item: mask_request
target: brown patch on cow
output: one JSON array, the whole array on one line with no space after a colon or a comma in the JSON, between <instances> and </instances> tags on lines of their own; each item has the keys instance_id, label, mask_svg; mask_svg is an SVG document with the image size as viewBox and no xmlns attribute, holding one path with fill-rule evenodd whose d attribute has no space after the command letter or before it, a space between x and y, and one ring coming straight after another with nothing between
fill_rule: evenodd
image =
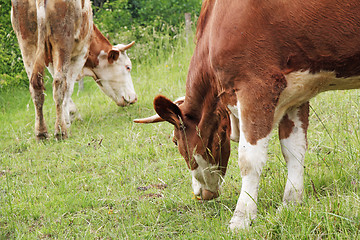
<instances>
[{"instance_id":1,"label":"brown patch on cow","mask_svg":"<svg viewBox=\"0 0 360 240\"><path fill-rule=\"evenodd\" d=\"M49 39L46 39L45 44L45 65L48 66L50 65L48 64L53 62L52 55L52 48L51 43L47 40Z\"/></svg>"},{"instance_id":2,"label":"brown patch on cow","mask_svg":"<svg viewBox=\"0 0 360 240\"><path fill-rule=\"evenodd\" d=\"M211 11L213 6L214 0L204 0L202 4L201 11L200 15L197 22L197 28L196 35L197 39L200 39L207 23L209 18L212 11Z\"/></svg>"},{"instance_id":3,"label":"brown patch on cow","mask_svg":"<svg viewBox=\"0 0 360 240\"><path fill-rule=\"evenodd\" d=\"M293 129L295 125L293 121L289 119L288 115L286 114L282 119L280 123L279 124L279 138L281 139L279 140L288 138L293 130Z\"/></svg>"},{"instance_id":4,"label":"brown patch on cow","mask_svg":"<svg viewBox=\"0 0 360 240\"><path fill-rule=\"evenodd\" d=\"M307 137L307 131L309 124L309 109L310 105L308 101L301 106L299 111L298 114L300 120L302 124L301 126L305 134L306 139Z\"/></svg>"},{"instance_id":5,"label":"brown patch on cow","mask_svg":"<svg viewBox=\"0 0 360 240\"><path fill-rule=\"evenodd\" d=\"M81 40L85 38L88 34L90 29L89 26L89 16L85 11L82 16L82 26L81 24L79 39L81 39Z\"/></svg>"},{"instance_id":6,"label":"brown patch on cow","mask_svg":"<svg viewBox=\"0 0 360 240\"><path fill-rule=\"evenodd\" d=\"M243 124L242 132L243 131L246 139L250 144L255 145L257 141L269 135L273 127L275 110L277 104L281 93L286 87L286 78L281 74L272 74L268 77L264 76L259 78L260 77L253 76L244 83L239 86L239 90L237 91L237 95L240 102L241 114L241 120Z\"/></svg>"},{"instance_id":7,"label":"brown patch on cow","mask_svg":"<svg viewBox=\"0 0 360 240\"><path fill-rule=\"evenodd\" d=\"M54 17L56 20L57 18L60 23L62 21L59 19L65 19L69 10L68 9L70 5L66 2L60 2L58 1L54 3L56 11L52 12L53 15L54 13Z\"/></svg>"},{"instance_id":8,"label":"brown patch on cow","mask_svg":"<svg viewBox=\"0 0 360 240\"><path fill-rule=\"evenodd\" d=\"M26 40L36 34L37 29L37 25L36 18L37 20L36 8L34 12L34 9L29 7L29 2L27 1L20 4L16 1L12 1L13 10L14 12L14 16L22 16L19 18L17 18L13 24L19 26L21 36L23 40Z\"/></svg>"},{"instance_id":9,"label":"brown patch on cow","mask_svg":"<svg viewBox=\"0 0 360 240\"><path fill-rule=\"evenodd\" d=\"M108 40L98 29L94 24L93 26L93 33L91 38L91 42L90 46L89 53L87 60L85 64L85 67L91 68L95 68L99 63L98 57L100 53L102 50L106 53L108 53L112 48L112 46Z\"/></svg>"},{"instance_id":10,"label":"brown patch on cow","mask_svg":"<svg viewBox=\"0 0 360 240\"><path fill-rule=\"evenodd\" d=\"M33 89L42 91L45 89L43 81L44 71L45 66L41 63L37 63L39 64L35 64L33 68L33 72L30 79L30 83Z\"/></svg>"}]
</instances>

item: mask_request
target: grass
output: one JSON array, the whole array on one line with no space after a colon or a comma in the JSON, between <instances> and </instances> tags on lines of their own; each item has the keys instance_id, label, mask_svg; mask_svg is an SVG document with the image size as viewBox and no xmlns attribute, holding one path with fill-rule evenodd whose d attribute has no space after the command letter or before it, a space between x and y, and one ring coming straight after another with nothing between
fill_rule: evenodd
<instances>
[{"instance_id":1,"label":"grass","mask_svg":"<svg viewBox=\"0 0 360 240\"><path fill-rule=\"evenodd\" d=\"M232 143L232 152L220 199L202 203L192 198L191 178L184 161L171 140L172 126L164 122L151 125L137 125L131 120L153 114L152 101L157 94L163 94L173 99L185 94L185 80L193 47L180 42L169 54L155 55L147 61L134 61L132 77L139 99L135 105L123 108L118 107L100 91L91 79L85 79L85 90L77 95L75 90L73 98L84 120L74 122L71 127L70 138L65 141L58 142L53 139L37 144L34 137L34 108L28 91L19 89L0 94L0 239L240 239L360 239L360 91L326 92L311 101L312 109L308 135L309 149L306 156L304 204L278 212L286 179L286 167L283 160L276 134L271 141L269 151L269 160L264 169L259 194L257 222L248 230L235 234L229 233L228 226L239 195L241 179L237 163L237 143ZM50 133L54 132L55 109L51 94L51 79L47 78L47 94L44 112ZM142 49L133 49L138 54Z\"/></svg>"}]
</instances>

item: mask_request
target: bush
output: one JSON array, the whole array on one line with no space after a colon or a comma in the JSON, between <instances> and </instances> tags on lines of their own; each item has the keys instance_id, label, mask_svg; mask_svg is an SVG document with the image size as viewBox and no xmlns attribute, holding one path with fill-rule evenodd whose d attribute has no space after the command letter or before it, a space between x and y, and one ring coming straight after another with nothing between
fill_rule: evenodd
<instances>
[{"instance_id":1,"label":"bush","mask_svg":"<svg viewBox=\"0 0 360 240\"><path fill-rule=\"evenodd\" d=\"M151 1L139 0L116 0L114 1L106 1L101 8L96 8L94 19L95 23L109 39L113 44L118 43L127 43L134 40L136 41L135 48L130 51L138 58L131 58L137 62L150 61L149 56L162 56L171 50L177 38L184 35L183 33L185 19L183 14L190 13L193 17L193 22L197 21L195 17L199 14L201 6L202 0L155 0Z\"/></svg>"},{"instance_id":2,"label":"bush","mask_svg":"<svg viewBox=\"0 0 360 240\"><path fill-rule=\"evenodd\" d=\"M150 1L146 0L113 0L111 1L106 1L101 8L95 7L95 15L98 20L104 24L108 30L115 30L124 27L129 28L133 26L147 26L151 25L157 27L160 27L156 23L163 22L173 26L178 26L184 22L184 13L190 13L193 15L197 15L200 10L202 0L154 0Z\"/></svg>"},{"instance_id":3,"label":"bush","mask_svg":"<svg viewBox=\"0 0 360 240\"><path fill-rule=\"evenodd\" d=\"M11 2L7 0L0 0L0 62L2 63L0 66L0 91L8 88L11 86L27 86L28 81L21 57L21 54L18 46L16 37L11 25L10 16Z\"/></svg>"}]
</instances>

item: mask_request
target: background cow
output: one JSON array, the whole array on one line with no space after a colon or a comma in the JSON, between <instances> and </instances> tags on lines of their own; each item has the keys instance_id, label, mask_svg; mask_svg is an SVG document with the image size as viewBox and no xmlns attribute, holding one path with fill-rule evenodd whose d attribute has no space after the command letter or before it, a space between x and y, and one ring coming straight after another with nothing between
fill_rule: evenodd
<instances>
[{"instance_id":1,"label":"background cow","mask_svg":"<svg viewBox=\"0 0 360 240\"><path fill-rule=\"evenodd\" d=\"M192 172L194 192L207 200L216 197L226 169L230 148L230 126L232 126L231 139L239 139L239 163L242 179L241 191L234 214L230 222L230 229L246 228L257 215L257 200L260 176L267 159L267 149L271 131L278 125L282 152L288 167L288 176L283 198L284 204L300 202L304 191L304 158L307 145L307 135L309 108L309 100L320 92L339 89L353 89L360 88L360 2L356 0L300 0L246 1L224 0L204 0L197 27L197 43L187 76L185 101L179 106L162 96L157 96L154 101L154 107L159 116L134 121L147 123L166 120L175 126L175 137L179 150ZM228 119L232 113L232 122Z\"/></svg>"},{"instance_id":2,"label":"background cow","mask_svg":"<svg viewBox=\"0 0 360 240\"><path fill-rule=\"evenodd\" d=\"M76 109L71 97L76 79L85 75L93 77L103 92L112 98L120 107L137 101L130 73L131 69L131 62L125 52L133 44L112 46L96 27L93 23L91 5L90 0L78 0L66 1L54 0L50 1L40 0L12 0L11 21L19 43L25 68L30 81L30 91L35 107L35 133L37 139L43 139L48 137L47 129L43 115L44 91L43 74L46 65L53 78L53 96L56 107L55 135L58 139L67 138L67 130L71 123L71 115Z\"/></svg>"}]
</instances>

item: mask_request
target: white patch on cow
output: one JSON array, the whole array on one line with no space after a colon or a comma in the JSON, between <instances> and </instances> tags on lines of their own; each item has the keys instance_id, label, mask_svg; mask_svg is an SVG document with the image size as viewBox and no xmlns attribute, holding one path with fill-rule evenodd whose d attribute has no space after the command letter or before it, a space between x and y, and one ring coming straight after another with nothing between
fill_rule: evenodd
<instances>
[{"instance_id":1,"label":"white patch on cow","mask_svg":"<svg viewBox=\"0 0 360 240\"><path fill-rule=\"evenodd\" d=\"M40 1L40 2L37 7L37 21L40 22L38 21L43 22L45 20L46 14L45 10L44 1Z\"/></svg>"},{"instance_id":2,"label":"white patch on cow","mask_svg":"<svg viewBox=\"0 0 360 240\"><path fill-rule=\"evenodd\" d=\"M107 58L108 54L103 51L101 51L98 57L99 63L97 67L93 69L98 79L97 79L101 84L99 86L102 91L116 102L118 106L123 106L136 101L137 97L134 88L130 72L127 67L131 69L131 62L125 52L120 52L119 58L111 64L109 63ZM113 47L116 50L121 49L124 45L119 44Z\"/></svg>"},{"instance_id":3,"label":"white patch on cow","mask_svg":"<svg viewBox=\"0 0 360 240\"><path fill-rule=\"evenodd\" d=\"M256 145L252 145L246 140L241 120L241 107L238 102L238 114L240 121L240 128L239 151L239 165L241 172L242 180L242 184L241 191L234 214L230 222L230 229L241 229L249 227L251 220L256 217L257 209L257 200L260 177L262 169L265 164L267 160L267 151L268 143L270 136L264 138L257 141Z\"/></svg>"},{"instance_id":4,"label":"white patch on cow","mask_svg":"<svg viewBox=\"0 0 360 240\"><path fill-rule=\"evenodd\" d=\"M317 95L319 93L331 90L336 90L355 89L360 88L360 76L356 76L347 78L337 78L335 72L321 71L318 73L313 74L308 71L301 71L293 72L289 74L285 75L287 83L287 87L283 91L280 96L277 106L275 110L274 121L274 127L281 120L287 110L291 107L296 107L301 105Z\"/></svg>"},{"instance_id":5,"label":"white patch on cow","mask_svg":"<svg viewBox=\"0 0 360 240\"><path fill-rule=\"evenodd\" d=\"M237 118L239 118L239 116L238 105L231 106L233 105L227 105L228 108L233 115Z\"/></svg>"},{"instance_id":6,"label":"white patch on cow","mask_svg":"<svg viewBox=\"0 0 360 240\"><path fill-rule=\"evenodd\" d=\"M294 121L294 126L292 131L289 137L285 139L280 140L282 152L287 164L288 171L288 175L287 182L285 188L283 200L285 204L289 202L301 202L304 189L304 161L306 149L306 136L304 131L302 128L302 123L299 118L298 113L298 109L287 113L290 120Z\"/></svg>"},{"instance_id":7,"label":"white patch on cow","mask_svg":"<svg viewBox=\"0 0 360 240\"><path fill-rule=\"evenodd\" d=\"M196 178L194 173L193 172L192 170L192 184L193 192L195 196L200 196L201 194L201 184Z\"/></svg>"},{"instance_id":8,"label":"white patch on cow","mask_svg":"<svg viewBox=\"0 0 360 240\"><path fill-rule=\"evenodd\" d=\"M210 191L214 193L218 191L220 187L223 180L222 173L219 169L217 165L210 164L209 162L205 160L202 156L198 154L194 154L194 158L198 165L197 169L190 171L192 172L193 180L193 187L194 193L195 195L199 195L201 193L197 194L196 193L200 192L201 189L205 189ZM199 191L199 185L201 186ZM195 182L194 180L195 177Z\"/></svg>"}]
</instances>

